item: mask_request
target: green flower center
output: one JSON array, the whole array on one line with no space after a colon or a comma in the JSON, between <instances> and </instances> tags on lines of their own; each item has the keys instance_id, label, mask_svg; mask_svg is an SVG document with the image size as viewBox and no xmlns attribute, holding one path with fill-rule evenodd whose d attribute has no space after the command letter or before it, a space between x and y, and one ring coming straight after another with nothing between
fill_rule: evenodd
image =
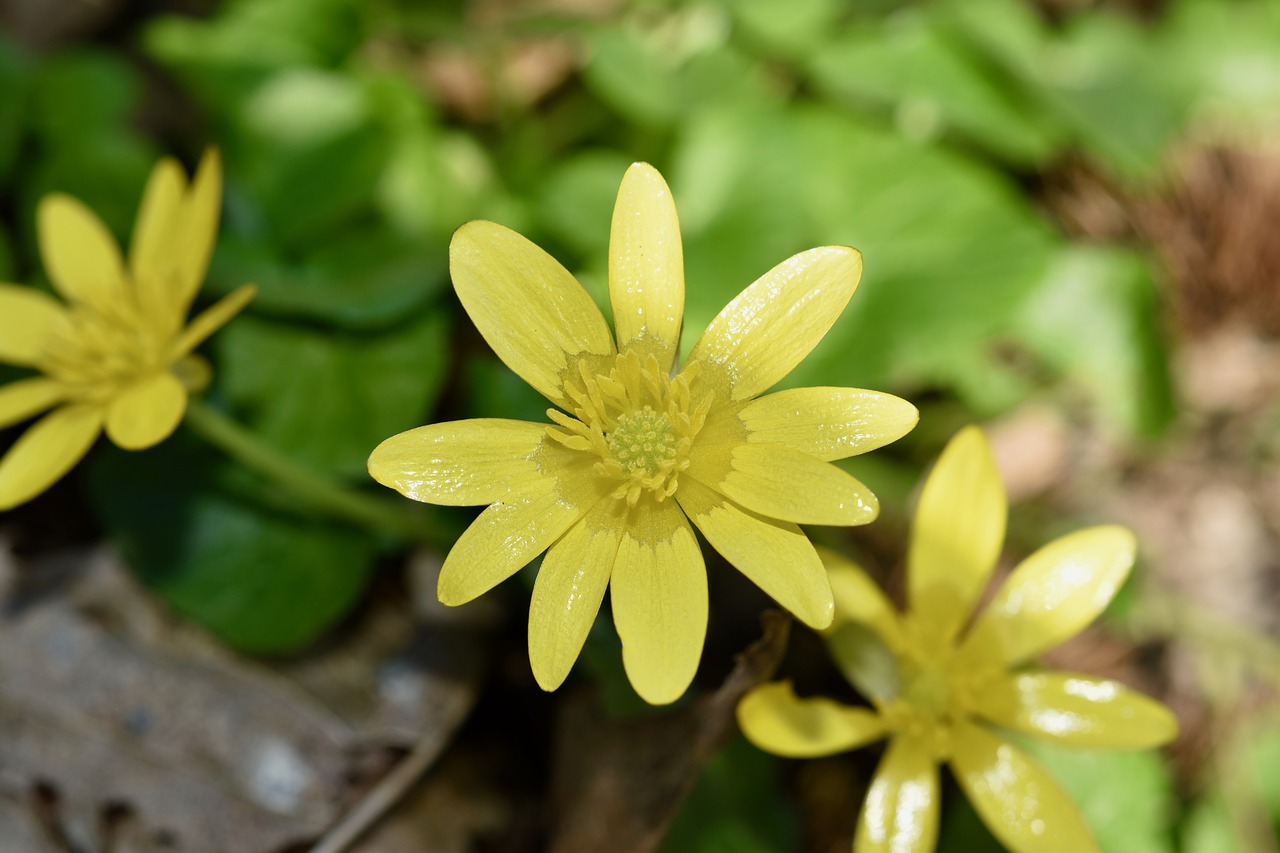
<instances>
[{"instance_id":1,"label":"green flower center","mask_svg":"<svg viewBox=\"0 0 1280 853\"><path fill-rule=\"evenodd\" d=\"M950 757L952 732L955 724L971 716L984 681L983 675L960 665L950 654L944 653L923 661L911 656L899 659L897 695L882 710L892 730L909 734L928 743L936 760L945 761Z\"/></svg>"},{"instance_id":2,"label":"green flower center","mask_svg":"<svg viewBox=\"0 0 1280 853\"><path fill-rule=\"evenodd\" d=\"M548 436L571 450L587 452L599 457L593 469L599 477L618 482L613 494L634 507L645 493L660 502L676 493L681 473L688 469L694 439L703 426L713 398L707 394L695 405L691 404L690 383L696 373L696 364L674 377L669 377L652 354L644 360L633 350L615 356L605 369L592 370L586 358L578 363L578 380L565 382L565 393L571 402L570 415L553 409L547 415L558 425L548 427Z\"/></svg>"},{"instance_id":3,"label":"green flower center","mask_svg":"<svg viewBox=\"0 0 1280 853\"><path fill-rule=\"evenodd\" d=\"M670 419L666 413L657 411L647 404L643 409L620 416L614 429L606 437L607 445L613 457L625 471L643 476L653 476L677 463L677 442Z\"/></svg>"},{"instance_id":4,"label":"green flower center","mask_svg":"<svg viewBox=\"0 0 1280 853\"><path fill-rule=\"evenodd\" d=\"M153 328L139 316L122 309L117 315L105 316L84 308L77 308L67 314L67 322L56 327L46 344L38 365L43 373L69 387L81 399L92 400L108 399L120 390L152 372L167 366L170 360L171 336Z\"/></svg>"}]
</instances>

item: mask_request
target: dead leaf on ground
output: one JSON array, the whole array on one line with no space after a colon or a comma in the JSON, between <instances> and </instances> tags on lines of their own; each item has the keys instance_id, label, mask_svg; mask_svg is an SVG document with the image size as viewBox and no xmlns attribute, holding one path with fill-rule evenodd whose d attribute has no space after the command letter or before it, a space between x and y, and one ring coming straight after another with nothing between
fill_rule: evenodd
<instances>
[{"instance_id":1,"label":"dead leaf on ground","mask_svg":"<svg viewBox=\"0 0 1280 853\"><path fill-rule=\"evenodd\" d=\"M430 739L441 750L473 703L483 665L478 654L464 661L449 653L458 625L443 633L409 615L376 609L354 630L350 646L362 655L339 668L323 662L350 653L343 644L278 672L230 653L195 629L174 622L132 579L109 550L97 549L60 555L26 576L61 579L34 594L12 581L15 560L0 561L0 590L9 590L0 623L0 831L0 841L27 831L32 817L52 839L63 834L66 846L89 851L274 851L318 837L357 801L371 782L370 771L386 768L385 749ZM44 812L29 807L36 793L45 797ZM296 669L299 680L281 673Z\"/></svg>"}]
</instances>

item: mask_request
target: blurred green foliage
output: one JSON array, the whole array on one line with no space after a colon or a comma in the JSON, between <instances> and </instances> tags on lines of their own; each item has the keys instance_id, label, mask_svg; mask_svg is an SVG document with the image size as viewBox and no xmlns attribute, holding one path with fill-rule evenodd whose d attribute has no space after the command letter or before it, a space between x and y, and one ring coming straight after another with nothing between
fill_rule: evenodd
<instances>
[{"instance_id":1,"label":"blurred green foliage","mask_svg":"<svg viewBox=\"0 0 1280 853\"><path fill-rule=\"evenodd\" d=\"M1052 21L1022 0L875 0L714 0L604 4L594 12L516 11L488 20L464 4L421 4L403 0L227 0L202 19L167 14L142 20L127 51L88 45L35 56L0 38L0 186L12 203L0 224L0 276L40 283L33 224L36 200L54 189L79 196L124 239L150 166L166 150L193 160L206 143L221 146L227 173L222 234L203 299L255 280L262 290L255 304L207 347L217 370L212 396L267 441L306 463L362 486L364 458L381 438L443 416L538 417L544 405L484 350L447 293L447 241L468 218L494 218L542 243L605 304L608 218L622 170L634 159L652 160L670 180L683 222L688 288L685 346L750 281L794 253L825 242L858 246L867 265L860 291L826 340L788 382L874 387L922 401L922 409L990 418L1036 396L1088 401L1093 418L1123 441L1159 435L1174 419L1166 340L1148 257L1132 247L1074 242L1043 213L1034 190L1042 176L1076 162L1135 194L1160 185L1171 146L1198 135L1252 135L1280 116L1280 4L1271 0L1173 0L1155 21L1140 21L1100 4ZM269 485L237 472L183 436L142 456L102 449L91 474L93 504L144 580L177 609L244 650L271 654L303 648L357 602L383 545L368 535L303 516ZM1168 851L1169 779L1157 760L1044 756L1079 798L1108 850ZM788 809L760 801L773 787L774 761L730 750L715 763L695 797L703 821L676 827L682 850L781 849L793 843ZM983 850L977 822L958 812L946 825L943 850ZM1211 839L1222 825L1208 800L1184 834ZM542 55L538 69L517 61Z\"/></svg>"}]
</instances>

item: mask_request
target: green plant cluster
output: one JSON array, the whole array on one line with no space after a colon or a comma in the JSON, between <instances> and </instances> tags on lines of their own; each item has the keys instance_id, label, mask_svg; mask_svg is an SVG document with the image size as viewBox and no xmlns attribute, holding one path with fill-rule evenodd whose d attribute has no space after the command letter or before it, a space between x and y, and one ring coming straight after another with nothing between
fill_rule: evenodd
<instances>
[{"instance_id":1,"label":"green plant cluster","mask_svg":"<svg viewBox=\"0 0 1280 853\"><path fill-rule=\"evenodd\" d=\"M1100 425L1127 441L1159 435L1176 416L1151 258L1131 245L1073 240L1039 207L1036 189L1045 175L1077 163L1134 194L1159 186L1171 152L1197 134L1254 135L1280 110L1280 5L1270 0L1174 0L1151 22L1102 6L1051 20L1022 0L874 0L723 0L602 3L598 11L514 11L487 18L478 7L393 0L225 0L204 19L165 14L139 19L125 46L80 45L37 56L0 37L0 192L10 201L0 226L0 280L40 282L33 218L37 199L55 189L79 197L124 239L152 163L167 150L194 155L212 141L227 164L224 221L204 298L213 299L250 280L261 286L256 302L206 347L217 369L211 397L263 440L302 464L374 493L363 470L371 448L389 435L438 419L484 416L540 418L545 404L495 360L465 323L448 287L447 242L454 227L478 217L516 228L568 265L604 304L609 212L626 164L646 159L663 170L679 203L687 269L686 349L725 302L779 259L816 244L854 244L867 260L860 291L843 318L787 383L885 388L939 414L934 445L958 418L991 417L1041 395L1083 400ZM87 472L91 506L144 581L174 608L245 652L276 655L302 649L347 615L396 541L313 516L294 494L232 465L185 433L141 456L99 447ZM1041 756L1076 793L1107 851L1172 851L1169 814L1175 805L1167 772L1153 756ZM718 758L694 798L701 819L676 825L671 850L780 850L795 819L761 798L774 783L775 761L735 748ZM890 459L860 470L889 504L919 470ZM960 811L944 826L943 849L983 850L979 823ZM1207 802L1189 833L1212 837L1217 806ZM441 530L461 529L467 515L432 509Z\"/></svg>"}]
</instances>

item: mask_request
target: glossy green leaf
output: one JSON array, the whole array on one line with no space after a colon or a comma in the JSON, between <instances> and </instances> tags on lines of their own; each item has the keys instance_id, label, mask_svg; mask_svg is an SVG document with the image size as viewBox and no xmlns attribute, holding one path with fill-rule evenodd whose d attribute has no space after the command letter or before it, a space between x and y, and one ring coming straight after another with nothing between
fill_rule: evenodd
<instances>
[{"instance_id":1,"label":"glossy green leaf","mask_svg":"<svg viewBox=\"0 0 1280 853\"><path fill-rule=\"evenodd\" d=\"M1171 853L1174 849L1171 836L1172 818L1176 804L1169 771L1159 753L1154 751L1106 752L1076 749L1029 739L1018 742L1055 778L1077 805L1090 826L1103 853Z\"/></svg>"},{"instance_id":2,"label":"glossy green leaf","mask_svg":"<svg viewBox=\"0 0 1280 853\"><path fill-rule=\"evenodd\" d=\"M214 339L219 355L219 384L235 411L267 442L289 451L297 460L355 478L363 478L368 454L386 437L426 423L445 376L448 339L445 316L430 312L410 323L375 334L340 334L249 317L238 318Z\"/></svg>"},{"instance_id":3,"label":"glossy green leaf","mask_svg":"<svg viewBox=\"0 0 1280 853\"><path fill-rule=\"evenodd\" d=\"M1171 424L1176 413L1167 353L1159 324L1158 295L1148 262L1136 253L1121 249L1075 247L1060 253L1023 308L1019 320L1010 331L1026 347L1073 382L1087 389L1111 424L1135 435L1157 435Z\"/></svg>"},{"instance_id":4,"label":"glossy green leaf","mask_svg":"<svg viewBox=\"0 0 1280 853\"><path fill-rule=\"evenodd\" d=\"M375 542L367 535L333 523L269 510L220 490L222 463L181 434L144 454L105 449L91 470L92 498L97 509L132 570L176 611L206 627L234 648L257 654L277 654L300 650L347 612L362 592L375 555ZM236 477L241 492L249 481Z\"/></svg>"},{"instance_id":5,"label":"glossy green leaf","mask_svg":"<svg viewBox=\"0 0 1280 853\"><path fill-rule=\"evenodd\" d=\"M952 134L975 143L1000 157L1021 164L1041 164L1056 152L1062 134L1057 123L1042 109L1024 99L1020 91L976 59L967 46L923 14L905 14L871 25L845 30L838 40L814 54L810 66L816 84L839 99L848 99L853 105L884 109L898 130L907 138L928 139Z\"/></svg>"},{"instance_id":6,"label":"glossy green leaf","mask_svg":"<svg viewBox=\"0 0 1280 853\"><path fill-rule=\"evenodd\" d=\"M897 135L864 125L826 108L799 107L785 110L727 109L709 113L690 126L682 138L670 179L685 232L687 297L684 339L690 343L720 308L750 281L799 248L823 244L853 245L867 258L862 284L832 331L783 384L892 387L935 381L951 384L959 363L971 371L991 362L993 342L1015 322L1019 305L1041 279L1058 240L1004 176L973 161L930 145L905 145Z\"/></svg>"}]
</instances>

